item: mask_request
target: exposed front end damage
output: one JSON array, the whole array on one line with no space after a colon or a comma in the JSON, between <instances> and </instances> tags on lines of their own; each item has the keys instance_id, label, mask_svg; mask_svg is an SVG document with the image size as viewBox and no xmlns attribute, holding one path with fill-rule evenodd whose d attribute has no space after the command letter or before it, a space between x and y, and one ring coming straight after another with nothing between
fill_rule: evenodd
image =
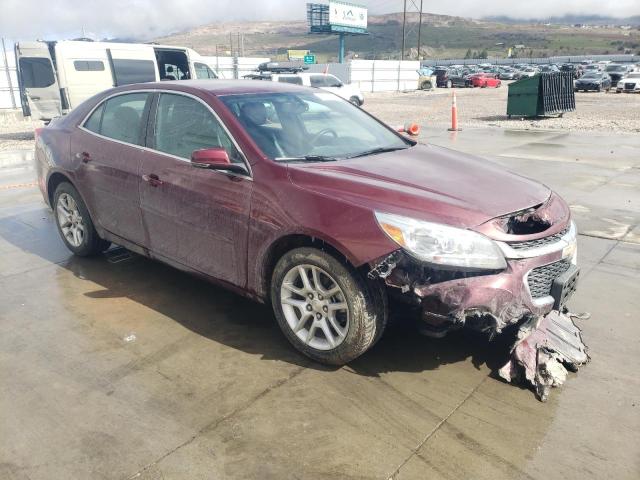
<instances>
[{"instance_id":1,"label":"exposed front end damage","mask_svg":"<svg viewBox=\"0 0 640 480\"><path fill-rule=\"evenodd\" d=\"M493 221L493 227L499 228L507 235L500 237L510 241L496 241L508 262L505 270L470 270L446 268L418 261L404 250L397 250L370 265L369 277L383 279L391 299L411 305L419 313L423 332L429 336L442 337L452 330L464 327L487 333L491 339L510 325L518 325L518 337L512 348L512 359L500 370L499 374L509 382L524 378L536 391L541 400L546 399L550 387L563 383L567 368L574 370L589 359L579 331L569 316L561 312L566 311L565 303L575 290L580 271L576 265L576 230L574 224L565 219L563 228L554 223L553 206L550 202L538 208ZM513 234L514 229L521 229L522 235ZM547 232L531 233L543 227Z\"/></svg>"}]
</instances>

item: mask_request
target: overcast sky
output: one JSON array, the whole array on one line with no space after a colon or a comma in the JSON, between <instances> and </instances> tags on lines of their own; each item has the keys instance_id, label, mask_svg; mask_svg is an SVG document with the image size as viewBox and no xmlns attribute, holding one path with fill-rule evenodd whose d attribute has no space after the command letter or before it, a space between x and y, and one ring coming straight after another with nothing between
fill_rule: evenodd
<instances>
[{"instance_id":1,"label":"overcast sky","mask_svg":"<svg viewBox=\"0 0 640 480\"><path fill-rule=\"evenodd\" d=\"M121 37L151 38L175 31L203 24L219 21L250 20L305 20L306 0L113 0L107 1L85 0L1 0L0 5L0 35L13 39L28 39L43 38L52 39L76 37L81 35L83 26L87 35L94 38ZM458 0L447 2L431 0L423 0L423 11L428 12L480 18L484 16L505 15L520 18L559 16L566 14L594 14L621 17L640 15L640 0ZM368 5L371 14L402 11L403 0L357 0L352 3Z\"/></svg>"}]
</instances>

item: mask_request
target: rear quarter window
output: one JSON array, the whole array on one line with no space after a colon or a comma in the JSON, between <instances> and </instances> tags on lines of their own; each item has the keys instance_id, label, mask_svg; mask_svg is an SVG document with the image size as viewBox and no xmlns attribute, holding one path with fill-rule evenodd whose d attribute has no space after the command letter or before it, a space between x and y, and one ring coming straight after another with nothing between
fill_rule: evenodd
<instances>
[{"instance_id":1,"label":"rear quarter window","mask_svg":"<svg viewBox=\"0 0 640 480\"><path fill-rule=\"evenodd\" d=\"M100 133L100 126L103 112L104 108L104 103L94 110L94 111L84 124L84 127L89 130L96 133Z\"/></svg>"}]
</instances>

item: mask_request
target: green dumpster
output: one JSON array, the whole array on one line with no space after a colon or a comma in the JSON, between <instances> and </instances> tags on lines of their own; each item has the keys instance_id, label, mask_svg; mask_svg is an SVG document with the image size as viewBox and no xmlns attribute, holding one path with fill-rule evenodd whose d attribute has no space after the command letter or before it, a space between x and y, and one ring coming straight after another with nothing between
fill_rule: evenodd
<instances>
[{"instance_id":1,"label":"green dumpster","mask_svg":"<svg viewBox=\"0 0 640 480\"><path fill-rule=\"evenodd\" d=\"M539 74L519 80L510 84L508 90L507 115L531 117L554 115L575 110L575 95L573 85L573 76L571 72L552 72Z\"/></svg>"}]
</instances>

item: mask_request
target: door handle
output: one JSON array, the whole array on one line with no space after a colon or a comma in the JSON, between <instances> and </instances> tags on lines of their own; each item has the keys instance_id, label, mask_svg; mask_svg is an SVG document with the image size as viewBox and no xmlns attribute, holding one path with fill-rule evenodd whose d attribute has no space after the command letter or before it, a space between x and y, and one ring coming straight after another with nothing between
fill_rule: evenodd
<instances>
[{"instance_id":1,"label":"door handle","mask_svg":"<svg viewBox=\"0 0 640 480\"><path fill-rule=\"evenodd\" d=\"M83 163L87 163L92 160L92 159L89 153L87 152L83 152L81 153L76 153L76 158L81 159L81 160Z\"/></svg>"},{"instance_id":2,"label":"door handle","mask_svg":"<svg viewBox=\"0 0 640 480\"><path fill-rule=\"evenodd\" d=\"M154 174L145 174L141 176L143 180L148 183L153 187L156 187L161 185L165 182L159 179L158 175Z\"/></svg>"}]
</instances>

